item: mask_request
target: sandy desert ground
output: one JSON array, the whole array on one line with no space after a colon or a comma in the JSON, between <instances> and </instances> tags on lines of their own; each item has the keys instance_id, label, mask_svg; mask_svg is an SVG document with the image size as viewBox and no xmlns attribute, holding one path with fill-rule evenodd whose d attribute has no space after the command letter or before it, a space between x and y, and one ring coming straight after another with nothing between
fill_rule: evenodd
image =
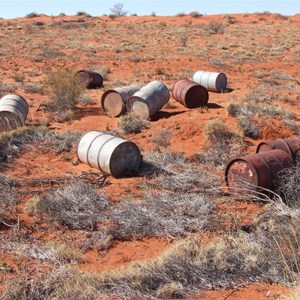
<instances>
[{"instance_id":1,"label":"sandy desert ground","mask_svg":"<svg viewBox=\"0 0 300 300\"><path fill-rule=\"evenodd\" d=\"M0 283L1 299L46 299L157 299L279 299L290 291L293 283L299 279L298 241L284 240L287 228L278 228L293 220L295 226L300 223L296 210L280 209L269 199L264 201L250 195L244 197L227 193L224 181L224 168L228 159L245 154L254 153L257 145L262 141L299 135L300 101L299 69L300 55L299 37L300 15L286 16L265 12L252 14L201 16L192 14L164 17L157 16L91 17L83 13L73 16L57 16L35 15L17 19L0 19L0 96L15 92L26 99L30 108L25 130L0 135L2 202L0 206ZM177 79L190 78L196 70L223 72L228 76L228 90L224 93L209 92L208 107L188 109L171 98L168 104L147 123L140 133L124 133L118 124L120 118L107 117L100 104L102 93L109 88L136 83L146 84L152 80L161 80L170 90ZM109 131L137 144L145 160L161 170L150 174L118 179L104 176L98 171L78 161L76 147L80 135L92 130ZM62 69L73 71L84 69L93 70L103 74L104 86L98 89L84 91L74 110L65 112L63 121L57 111L49 109L51 94L47 84L49 73ZM85 203L70 202L62 216L60 206L41 204L41 198L46 202L58 198L62 203L67 195L52 194L66 188L75 189L69 193ZM216 120L226 126L228 131L224 136L210 136L206 126ZM234 116L228 108L232 103L240 106L239 116ZM274 233L276 244L263 238ZM61 296L56 298L51 286L56 287ZM80 197L85 192L96 200ZM176 197L190 199L189 202L180 202ZM181 263L173 267L171 259ZM49 286L43 291L42 282ZM59 279L67 285L59 284Z\"/></svg>"}]
</instances>

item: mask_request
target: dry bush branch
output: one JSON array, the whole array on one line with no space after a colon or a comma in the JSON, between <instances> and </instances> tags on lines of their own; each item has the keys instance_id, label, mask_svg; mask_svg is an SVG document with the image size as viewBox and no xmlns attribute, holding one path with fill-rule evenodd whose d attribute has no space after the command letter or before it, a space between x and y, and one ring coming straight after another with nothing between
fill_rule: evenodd
<instances>
[{"instance_id":1,"label":"dry bush branch","mask_svg":"<svg viewBox=\"0 0 300 300\"><path fill-rule=\"evenodd\" d=\"M80 181L74 181L73 183L46 195L41 196L37 199L32 199L33 203L27 204L27 213L39 216L46 214L53 220L72 229L82 229L82 228L94 230L98 224L106 218L105 215L108 204L106 196L97 194L94 187L88 184L86 184Z\"/></svg>"},{"instance_id":2,"label":"dry bush branch","mask_svg":"<svg viewBox=\"0 0 300 300\"><path fill-rule=\"evenodd\" d=\"M17 204L18 200L15 187L16 183L15 181L9 178L5 175L1 173L0 174L0 224L9 225L5 222L11 217L11 215L14 211L14 206Z\"/></svg>"},{"instance_id":3,"label":"dry bush branch","mask_svg":"<svg viewBox=\"0 0 300 300\"><path fill-rule=\"evenodd\" d=\"M118 128L120 128L126 134L135 133L139 133L143 131L145 129L149 127L149 122L146 121L141 119L136 113L129 113L129 114L121 116L118 122Z\"/></svg>"},{"instance_id":4,"label":"dry bush branch","mask_svg":"<svg viewBox=\"0 0 300 300\"><path fill-rule=\"evenodd\" d=\"M12 161L24 148L33 147L41 148L43 150L47 149L56 151L56 153L61 153L75 148L79 142L82 134L75 132L68 132L61 134L51 131L45 127L41 126L38 127L32 126L28 127L21 127L9 132L0 134L0 162L7 161Z\"/></svg>"},{"instance_id":5,"label":"dry bush branch","mask_svg":"<svg viewBox=\"0 0 300 300\"><path fill-rule=\"evenodd\" d=\"M282 196L283 199L286 204L291 207L299 209L300 207L300 157L297 158L296 164L292 167L284 170L278 174L277 179L275 183L275 191Z\"/></svg>"}]
</instances>

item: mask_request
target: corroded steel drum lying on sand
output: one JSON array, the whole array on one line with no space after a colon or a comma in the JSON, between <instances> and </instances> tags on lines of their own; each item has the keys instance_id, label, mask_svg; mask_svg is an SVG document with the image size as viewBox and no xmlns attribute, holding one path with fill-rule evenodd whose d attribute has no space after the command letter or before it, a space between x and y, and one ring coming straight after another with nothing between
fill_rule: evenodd
<instances>
[{"instance_id":1,"label":"corroded steel drum lying on sand","mask_svg":"<svg viewBox=\"0 0 300 300\"><path fill-rule=\"evenodd\" d=\"M101 99L101 104L102 108L107 115L114 117L120 116L126 112L126 100L133 95L143 87L142 85L135 84L133 85L127 86L110 89L104 92Z\"/></svg>"},{"instance_id":2,"label":"corroded steel drum lying on sand","mask_svg":"<svg viewBox=\"0 0 300 300\"><path fill-rule=\"evenodd\" d=\"M4 96L0 100L0 131L8 131L24 125L29 111L29 107L27 102L24 98L19 95L15 94L9 94Z\"/></svg>"},{"instance_id":3,"label":"corroded steel drum lying on sand","mask_svg":"<svg viewBox=\"0 0 300 300\"><path fill-rule=\"evenodd\" d=\"M103 84L103 79L102 75L98 73L93 71L79 70L75 75L75 84L78 85L82 85L88 89L94 89L102 86Z\"/></svg>"},{"instance_id":4,"label":"corroded steel drum lying on sand","mask_svg":"<svg viewBox=\"0 0 300 300\"><path fill-rule=\"evenodd\" d=\"M173 85L172 90L172 94L175 100L182 104L188 108L194 108L204 106L206 106L209 98L208 92L206 88L188 79L183 79L178 81Z\"/></svg>"},{"instance_id":5,"label":"corroded steel drum lying on sand","mask_svg":"<svg viewBox=\"0 0 300 300\"><path fill-rule=\"evenodd\" d=\"M227 86L227 78L225 74L224 73L212 72L202 71L198 71L196 72L195 72L192 78L193 81L199 84L204 87L209 91L220 92L225 91Z\"/></svg>"},{"instance_id":6,"label":"corroded steel drum lying on sand","mask_svg":"<svg viewBox=\"0 0 300 300\"><path fill-rule=\"evenodd\" d=\"M161 82L156 80L152 81L142 88L127 100L126 107L128 112L134 112L138 115L143 119L148 119L161 109L165 104L167 104L170 98L170 94L168 88Z\"/></svg>"},{"instance_id":7,"label":"corroded steel drum lying on sand","mask_svg":"<svg viewBox=\"0 0 300 300\"><path fill-rule=\"evenodd\" d=\"M98 169L104 173L111 174L113 177L118 178L130 175L137 170L141 159L140 151L136 144L127 141L119 137L97 131L90 131L83 136L80 141L78 147L78 157L80 161Z\"/></svg>"},{"instance_id":8,"label":"corroded steel drum lying on sand","mask_svg":"<svg viewBox=\"0 0 300 300\"><path fill-rule=\"evenodd\" d=\"M283 139L279 139L272 141L268 141L262 142L257 146L256 153L269 151L273 149L279 149L284 151L287 153L295 160L300 153L300 137L292 137L290 138Z\"/></svg>"},{"instance_id":9,"label":"corroded steel drum lying on sand","mask_svg":"<svg viewBox=\"0 0 300 300\"><path fill-rule=\"evenodd\" d=\"M285 152L281 150L269 150L271 151L253 154L231 160L227 165L225 172L225 177L226 183L230 191L234 191L239 192L239 188L247 187L259 191L260 187L264 189L271 189L272 187L273 181L278 173L283 170L292 166L292 160L290 155Z\"/></svg>"}]
</instances>

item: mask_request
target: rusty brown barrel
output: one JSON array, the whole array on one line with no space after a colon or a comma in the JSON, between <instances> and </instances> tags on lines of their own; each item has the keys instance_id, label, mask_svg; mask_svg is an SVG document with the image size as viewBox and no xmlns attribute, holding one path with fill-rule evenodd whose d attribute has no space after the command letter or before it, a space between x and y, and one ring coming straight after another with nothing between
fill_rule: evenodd
<instances>
[{"instance_id":1,"label":"rusty brown barrel","mask_svg":"<svg viewBox=\"0 0 300 300\"><path fill-rule=\"evenodd\" d=\"M256 153L269 151L273 149L279 149L284 151L287 153L295 160L300 153L300 137L295 136L297 137L293 137L284 139L279 139L272 141L265 141L258 144L256 151Z\"/></svg>"},{"instance_id":2,"label":"rusty brown barrel","mask_svg":"<svg viewBox=\"0 0 300 300\"><path fill-rule=\"evenodd\" d=\"M94 89L100 87L102 87L103 83L103 79L102 75L96 72L92 71L83 70L79 70L75 75L75 84L78 85L82 85L88 89Z\"/></svg>"},{"instance_id":3,"label":"rusty brown barrel","mask_svg":"<svg viewBox=\"0 0 300 300\"><path fill-rule=\"evenodd\" d=\"M101 104L102 108L106 114L112 117L116 117L122 115L126 113L126 101L133 95L143 87L144 86L137 84L132 85L120 87L112 89L110 89L104 92L101 99Z\"/></svg>"},{"instance_id":4,"label":"rusty brown barrel","mask_svg":"<svg viewBox=\"0 0 300 300\"><path fill-rule=\"evenodd\" d=\"M245 187L249 187L255 190L259 191L263 189L272 189L273 182L279 172L283 170L292 166L293 164L291 156L282 150L275 149L265 152L261 152L254 154L247 155L242 157L231 160L227 165L225 171L225 177L226 183L230 191L234 191L239 192L239 189Z\"/></svg>"},{"instance_id":5,"label":"rusty brown barrel","mask_svg":"<svg viewBox=\"0 0 300 300\"><path fill-rule=\"evenodd\" d=\"M199 84L196 83L188 79L181 79L174 84L172 88L172 94L175 100L182 104L188 108L194 108L206 106L209 98L209 95L207 89Z\"/></svg>"},{"instance_id":6,"label":"rusty brown barrel","mask_svg":"<svg viewBox=\"0 0 300 300\"><path fill-rule=\"evenodd\" d=\"M148 119L156 113L166 104L167 104L170 98L170 94L168 88L160 81L156 80L152 81L142 88L127 100L126 107L128 112L134 112L143 119Z\"/></svg>"},{"instance_id":7,"label":"rusty brown barrel","mask_svg":"<svg viewBox=\"0 0 300 300\"><path fill-rule=\"evenodd\" d=\"M22 96L15 94L10 94L3 96L0 100L0 131L8 131L24 125L29 111L29 107L27 102Z\"/></svg>"},{"instance_id":8,"label":"rusty brown barrel","mask_svg":"<svg viewBox=\"0 0 300 300\"><path fill-rule=\"evenodd\" d=\"M140 151L136 144L110 134L97 131L90 131L82 137L79 143L77 151L78 157L80 161L100 170L101 171L110 174L116 178L132 175L138 169L141 158Z\"/></svg>"},{"instance_id":9,"label":"rusty brown barrel","mask_svg":"<svg viewBox=\"0 0 300 300\"><path fill-rule=\"evenodd\" d=\"M206 88L208 91L221 92L225 91L227 86L227 78L225 74L223 73L204 71L198 71L193 74L192 80L197 83Z\"/></svg>"}]
</instances>

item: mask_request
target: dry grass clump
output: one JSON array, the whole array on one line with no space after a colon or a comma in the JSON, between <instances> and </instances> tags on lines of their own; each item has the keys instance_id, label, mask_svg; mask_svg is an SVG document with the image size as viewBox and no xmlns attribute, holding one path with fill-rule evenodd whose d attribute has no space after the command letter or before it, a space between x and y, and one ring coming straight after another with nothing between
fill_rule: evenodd
<instances>
[{"instance_id":1,"label":"dry grass clump","mask_svg":"<svg viewBox=\"0 0 300 300\"><path fill-rule=\"evenodd\" d=\"M7 161L11 161L21 150L24 145L32 144L32 140L39 141L44 140L48 129L44 127L36 127L30 126L32 127L20 127L16 129L9 132L1 133L0 136L0 162Z\"/></svg>"},{"instance_id":2,"label":"dry grass clump","mask_svg":"<svg viewBox=\"0 0 300 300\"><path fill-rule=\"evenodd\" d=\"M82 134L77 132L68 132L61 134L51 131L45 127L41 126L30 126L28 127L20 127L14 130L0 134L0 162L12 161L24 148L34 146L43 149L53 150L57 153L61 153L65 151L69 151L77 145L79 141Z\"/></svg>"},{"instance_id":3,"label":"dry grass clump","mask_svg":"<svg viewBox=\"0 0 300 300\"><path fill-rule=\"evenodd\" d=\"M6 287L2 296L2 300L13 300L17 299L22 300L45 299L50 300L59 299L72 300L70 299L94 300L99 299L101 295L93 285L90 276L88 276L83 273L71 268L62 267L62 268L55 269L47 274L30 281L23 278L19 280L10 282Z\"/></svg>"},{"instance_id":4,"label":"dry grass clump","mask_svg":"<svg viewBox=\"0 0 300 300\"><path fill-rule=\"evenodd\" d=\"M248 93L245 97L238 101L234 101L228 105L227 110L230 115L237 118L237 120L245 135L254 139L261 137L262 130L268 123L265 118L275 118L280 121L283 120L289 120L291 121L295 119L295 115L290 109L279 106L274 103L278 97L274 93L267 90L262 86L260 86Z\"/></svg>"},{"instance_id":5,"label":"dry grass clump","mask_svg":"<svg viewBox=\"0 0 300 300\"><path fill-rule=\"evenodd\" d=\"M277 175L277 179L275 185L275 191L279 194L280 194L286 204L291 207L294 208L300 209L300 157L297 158L296 164L292 167L284 170Z\"/></svg>"},{"instance_id":6,"label":"dry grass clump","mask_svg":"<svg viewBox=\"0 0 300 300\"><path fill-rule=\"evenodd\" d=\"M163 173L166 174L172 174L174 170L174 167L178 168L182 168L187 162L187 158L182 154L184 153L165 151L148 151L143 153L143 159L139 167L138 172L140 176L153 177Z\"/></svg>"},{"instance_id":7,"label":"dry grass clump","mask_svg":"<svg viewBox=\"0 0 300 300\"><path fill-rule=\"evenodd\" d=\"M194 232L205 229L208 229L211 225L212 220L216 220L215 215L215 204L202 194L191 193L187 194L178 192L162 192L154 193L149 189L143 199L139 201L134 201L131 199L123 201L118 204L111 206L107 218L108 222L104 222L102 227L98 231L93 233L91 238L86 241L82 248L88 249L95 248L99 250L109 249L116 241L121 241L135 239L141 239L147 237L158 237L167 236L174 239L185 237Z\"/></svg>"},{"instance_id":8,"label":"dry grass clump","mask_svg":"<svg viewBox=\"0 0 300 300\"><path fill-rule=\"evenodd\" d=\"M135 133L139 133L143 130L149 127L149 122L146 121L141 119L136 113L129 113L129 114L121 116L118 122L117 126L126 134Z\"/></svg>"},{"instance_id":9,"label":"dry grass clump","mask_svg":"<svg viewBox=\"0 0 300 300\"><path fill-rule=\"evenodd\" d=\"M6 220L9 219L14 210L14 206L18 201L17 196L16 198L15 182L2 173L0 173L0 200L1 198L0 205L0 224L2 223L6 223Z\"/></svg>"},{"instance_id":10,"label":"dry grass clump","mask_svg":"<svg viewBox=\"0 0 300 300\"><path fill-rule=\"evenodd\" d=\"M176 192L189 193L201 192L210 193L218 193L221 182L221 178L204 165L200 165L198 161L194 161L194 159L188 159L181 153L162 151L144 152L143 160L139 168L139 175L148 177L154 180L142 181L142 188L148 187L149 188L153 188L157 190L164 190Z\"/></svg>"},{"instance_id":11,"label":"dry grass clump","mask_svg":"<svg viewBox=\"0 0 300 300\"><path fill-rule=\"evenodd\" d=\"M43 94L43 86L39 85L40 84L27 83L25 84L24 85L24 92L27 93L32 94L34 93Z\"/></svg>"},{"instance_id":12,"label":"dry grass clump","mask_svg":"<svg viewBox=\"0 0 300 300\"><path fill-rule=\"evenodd\" d=\"M168 192L162 192L158 193L148 192L142 201L136 202L128 201L124 201L113 207L109 218L115 225L113 232L114 239L121 240L135 238L139 239L150 236L168 236L172 238L186 236L190 233L208 227L215 205L203 195L193 193L189 194Z\"/></svg>"},{"instance_id":13,"label":"dry grass clump","mask_svg":"<svg viewBox=\"0 0 300 300\"><path fill-rule=\"evenodd\" d=\"M83 263L85 260L82 254L78 249L73 247L73 246L62 243L49 243L41 245L33 244L32 240L30 243L22 242L10 242L4 243L0 245L0 249L5 250L9 250L16 255L27 257L31 257L37 260L42 261L53 262L58 265L79 263Z\"/></svg>"},{"instance_id":14,"label":"dry grass clump","mask_svg":"<svg viewBox=\"0 0 300 300\"><path fill-rule=\"evenodd\" d=\"M156 150L159 151L160 151L161 146L163 148L168 148L170 145L171 133L168 129L164 129L156 133L152 141L155 145Z\"/></svg>"},{"instance_id":15,"label":"dry grass clump","mask_svg":"<svg viewBox=\"0 0 300 300\"><path fill-rule=\"evenodd\" d=\"M293 288L292 292L288 295L286 295L280 298L280 300L296 300L300 299L300 285L298 282L294 288Z\"/></svg>"},{"instance_id":16,"label":"dry grass clump","mask_svg":"<svg viewBox=\"0 0 300 300\"><path fill-rule=\"evenodd\" d=\"M84 87L77 84L75 84L74 78L75 72L67 69L58 69L49 73L49 74L45 82L46 87L49 89L50 97L52 101L49 105L49 108L57 114L57 120L64 121L68 119L72 114L75 108L79 98L82 93L83 93Z\"/></svg>"},{"instance_id":17,"label":"dry grass clump","mask_svg":"<svg viewBox=\"0 0 300 300\"><path fill-rule=\"evenodd\" d=\"M39 16L39 14L35 12L32 12L28 14L24 17L29 18L34 18Z\"/></svg>"},{"instance_id":18,"label":"dry grass clump","mask_svg":"<svg viewBox=\"0 0 300 300\"><path fill-rule=\"evenodd\" d=\"M202 14L197 11L193 11L189 13L190 16L194 18L199 18L203 16L203 14Z\"/></svg>"},{"instance_id":19,"label":"dry grass clump","mask_svg":"<svg viewBox=\"0 0 300 300\"><path fill-rule=\"evenodd\" d=\"M99 223L105 218L105 214L108 204L106 196L97 194L95 190L91 185L78 181L61 188L53 192L38 198L33 198L31 203L30 200L26 207L26 212L31 215L40 216L47 215L52 220L71 229L83 229L83 228L92 230L96 228Z\"/></svg>"},{"instance_id":20,"label":"dry grass clump","mask_svg":"<svg viewBox=\"0 0 300 300\"><path fill-rule=\"evenodd\" d=\"M202 154L198 153L198 160L200 161L218 166L222 166L232 157L236 157L242 155L244 148L243 137L239 134L232 132L222 120L211 120L206 123L204 127L204 135L206 139L206 146L207 152Z\"/></svg>"},{"instance_id":21,"label":"dry grass clump","mask_svg":"<svg viewBox=\"0 0 300 300\"><path fill-rule=\"evenodd\" d=\"M220 21L211 21L207 24L206 28L210 34L223 34L226 26Z\"/></svg>"}]
</instances>

